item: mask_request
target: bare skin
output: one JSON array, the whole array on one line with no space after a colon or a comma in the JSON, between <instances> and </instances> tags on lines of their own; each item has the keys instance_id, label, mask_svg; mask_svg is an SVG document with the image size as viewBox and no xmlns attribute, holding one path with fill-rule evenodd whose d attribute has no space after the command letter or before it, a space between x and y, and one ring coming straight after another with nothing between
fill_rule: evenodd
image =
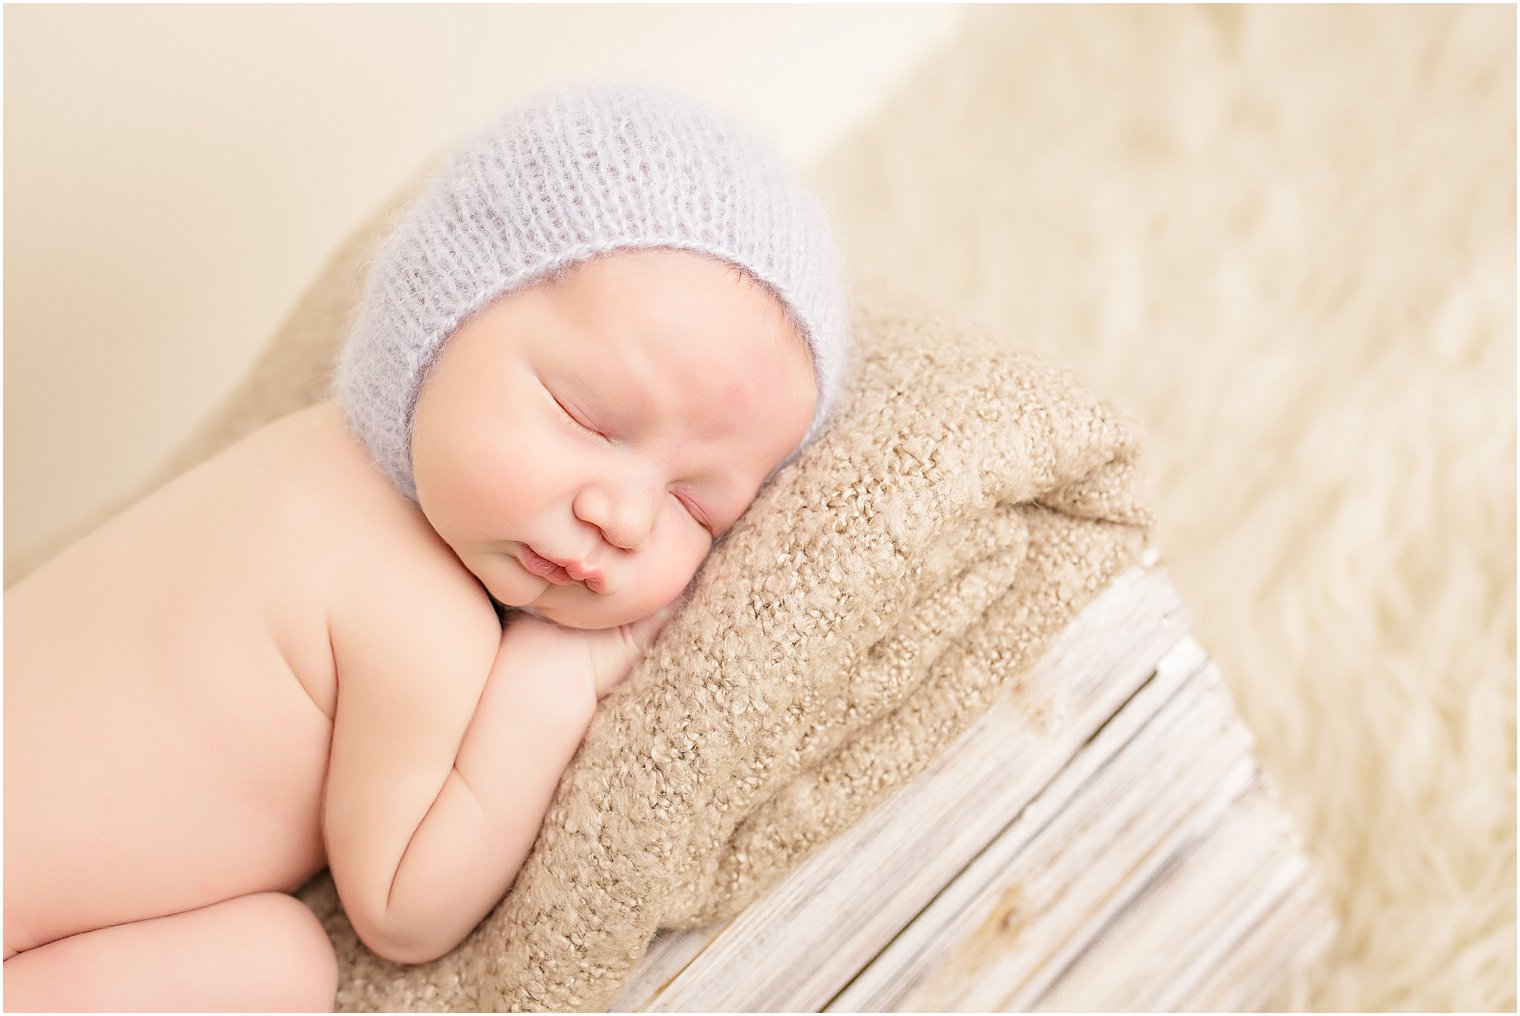
<instances>
[{"instance_id":1,"label":"bare skin","mask_svg":"<svg viewBox=\"0 0 1520 1016\"><path fill-rule=\"evenodd\" d=\"M561 281L508 295L459 328L418 404L413 450L421 507L397 495L327 402L276 421L147 498L5 593L5 1003L6 1009L260 1010L332 1008L337 965L323 928L289 893L329 865L350 920L368 946L400 963L429 961L457 945L508 888L600 698L623 680L710 549L806 431L816 396L803 343L767 292L704 257L659 250L600 258ZM526 613L502 630L486 591ZM579 580L525 553L526 546L575 566Z\"/></svg>"}]
</instances>

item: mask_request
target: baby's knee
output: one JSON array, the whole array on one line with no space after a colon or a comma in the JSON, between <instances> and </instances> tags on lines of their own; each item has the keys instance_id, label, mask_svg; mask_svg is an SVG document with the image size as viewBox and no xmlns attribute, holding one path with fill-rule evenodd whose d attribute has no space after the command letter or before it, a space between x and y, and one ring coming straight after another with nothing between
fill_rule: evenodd
<instances>
[{"instance_id":1,"label":"baby's knee","mask_svg":"<svg viewBox=\"0 0 1520 1016\"><path fill-rule=\"evenodd\" d=\"M282 997L273 1000L275 1009L297 1011L331 1011L334 1005L338 981L338 963L332 943L316 915L295 897L281 893L270 892L251 895L238 901L247 909L246 920L263 931L247 936L247 947L260 953L257 958L263 968L279 974Z\"/></svg>"}]
</instances>

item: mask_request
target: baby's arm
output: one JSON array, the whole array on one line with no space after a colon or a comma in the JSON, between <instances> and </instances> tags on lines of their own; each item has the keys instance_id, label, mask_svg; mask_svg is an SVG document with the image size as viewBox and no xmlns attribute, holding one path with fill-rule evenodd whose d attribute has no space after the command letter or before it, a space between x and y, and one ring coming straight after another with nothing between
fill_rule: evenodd
<instances>
[{"instance_id":1,"label":"baby's arm","mask_svg":"<svg viewBox=\"0 0 1520 1016\"><path fill-rule=\"evenodd\" d=\"M532 845L562 772L579 745L599 697L625 677L664 617L622 629L573 631L521 616L500 633L491 614L492 653L484 659L474 623L463 640L453 619L437 614L424 651L409 650L398 642L367 662L389 673L341 682L324 824L333 876L354 928L371 949L398 963L426 963L453 948L503 896ZM450 685L466 687L465 696L455 695ZM458 715L463 698L470 708Z\"/></svg>"},{"instance_id":2,"label":"baby's arm","mask_svg":"<svg viewBox=\"0 0 1520 1016\"><path fill-rule=\"evenodd\" d=\"M432 944L409 963L430 960L456 946L503 897L533 845L553 795L588 726L598 699L625 678L655 632L650 623L598 631L569 630L529 617L517 617L507 626L480 700L446 785L418 830L392 888L392 905L411 913L419 929L427 928Z\"/></svg>"}]
</instances>

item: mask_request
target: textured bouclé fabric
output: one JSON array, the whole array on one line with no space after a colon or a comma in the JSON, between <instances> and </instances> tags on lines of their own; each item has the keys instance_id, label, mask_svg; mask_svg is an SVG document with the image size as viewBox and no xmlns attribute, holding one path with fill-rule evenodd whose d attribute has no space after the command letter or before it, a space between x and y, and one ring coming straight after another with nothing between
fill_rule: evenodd
<instances>
[{"instance_id":1,"label":"textured boucl\u00e9 fabric","mask_svg":"<svg viewBox=\"0 0 1520 1016\"><path fill-rule=\"evenodd\" d=\"M1052 636L1141 551L1150 521L1134 431L1122 416L1063 369L988 340L966 326L877 294L857 299L859 357L835 420L792 466L782 470L705 564L686 604L624 686L603 702L553 801L537 843L505 901L452 953L430 964L401 968L360 946L325 875L302 892L334 937L343 970L338 1007L348 1010L579 1010L607 1008L659 928L695 925L737 913L807 854L918 773L998 697L1009 694Z\"/></svg>"}]
</instances>

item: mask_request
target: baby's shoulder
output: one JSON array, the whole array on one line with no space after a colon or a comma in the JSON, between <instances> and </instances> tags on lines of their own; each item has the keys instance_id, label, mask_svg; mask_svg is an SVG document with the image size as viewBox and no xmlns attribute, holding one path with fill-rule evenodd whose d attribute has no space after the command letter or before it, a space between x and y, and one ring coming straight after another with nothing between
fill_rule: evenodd
<instances>
[{"instance_id":1,"label":"baby's shoulder","mask_svg":"<svg viewBox=\"0 0 1520 1016\"><path fill-rule=\"evenodd\" d=\"M290 478L293 541L308 543L302 550L326 562L324 589L334 651L346 644L441 639L496 640L500 626L486 592L432 528L416 504L400 495L346 428L336 407L328 403L309 409L303 418L293 418L289 440L297 475Z\"/></svg>"}]
</instances>

